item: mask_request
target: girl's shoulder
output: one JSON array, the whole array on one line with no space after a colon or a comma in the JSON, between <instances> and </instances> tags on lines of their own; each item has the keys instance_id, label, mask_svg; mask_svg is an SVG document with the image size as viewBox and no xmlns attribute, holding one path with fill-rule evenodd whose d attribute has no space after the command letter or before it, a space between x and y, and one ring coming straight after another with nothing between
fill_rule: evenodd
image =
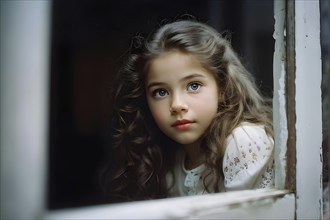
<instances>
[{"instance_id":1,"label":"girl's shoulder","mask_svg":"<svg viewBox=\"0 0 330 220\"><path fill-rule=\"evenodd\" d=\"M273 138L268 135L263 125L250 123L248 122L244 122L234 129L227 139L227 145L234 144L239 147L243 149L243 145L247 147L254 145L260 145L273 146L274 142Z\"/></svg>"},{"instance_id":2,"label":"girl's shoulder","mask_svg":"<svg viewBox=\"0 0 330 220\"><path fill-rule=\"evenodd\" d=\"M223 161L223 170L225 178L225 185L227 190L248 189L263 187L266 187L272 184L273 180L273 164L274 142L272 138L268 136L264 128L264 126L250 123L242 123L241 125L234 129L228 139Z\"/></svg>"}]
</instances>

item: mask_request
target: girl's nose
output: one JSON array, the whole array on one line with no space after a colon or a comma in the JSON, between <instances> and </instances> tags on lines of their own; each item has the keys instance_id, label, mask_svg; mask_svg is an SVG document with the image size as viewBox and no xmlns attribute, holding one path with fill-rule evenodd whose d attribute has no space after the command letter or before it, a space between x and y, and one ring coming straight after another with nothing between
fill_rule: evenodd
<instances>
[{"instance_id":1,"label":"girl's nose","mask_svg":"<svg viewBox=\"0 0 330 220\"><path fill-rule=\"evenodd\" d=\"M188 105L185 103L183 98L178 95L174 95L176 96L173 96L173 98L170 108L170 112L173 114L177 114L183 112L187 112L188 110Z\"/></svg>"}]
</instances>

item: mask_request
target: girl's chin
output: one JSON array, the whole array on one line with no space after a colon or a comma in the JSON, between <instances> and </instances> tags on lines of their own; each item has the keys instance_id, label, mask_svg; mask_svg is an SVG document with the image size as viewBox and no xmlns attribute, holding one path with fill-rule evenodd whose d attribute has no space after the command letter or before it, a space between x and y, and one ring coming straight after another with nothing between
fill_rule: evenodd
<instances>
[{"instance_id":1,"label":"girl's chin","mask_svg":"<svg viewBox=\"0 0 330 220\"><path fill-rule=\"evenodd\" d=\"M185 140L179 139L180 140L176 139L175 141L180 144L183 145L187 146L192 145L198 144L199 143L199 139L192 139L194 140L190 139L183 139Z\"/></svg>"}]
</instances>

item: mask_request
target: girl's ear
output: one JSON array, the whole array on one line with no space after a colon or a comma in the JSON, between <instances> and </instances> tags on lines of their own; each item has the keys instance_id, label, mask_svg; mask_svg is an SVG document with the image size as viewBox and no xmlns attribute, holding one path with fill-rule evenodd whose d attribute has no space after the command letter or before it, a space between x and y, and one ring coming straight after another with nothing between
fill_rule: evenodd
<instances>
[{"instance_id":1,"label":"girl's ear","mask_svg":"<svg viewBox=\"0 0 330 220\"><path fill-rule=\"evenodd\" d=\"M219 94L219 101L218 99L219 103L220 103L224 102L225 98L225 93L222 91L220 91Z\"/></svg>"},{"instance_id":2,"label":"girl's ear","mask_svg":"<svg viewBox=\"0 0 330 220\"><path fill-rule=\"evenodd\" d=\"M225 93L223 92L219 92L218 103L218 107L217 111L219 111L217 112L222 111L220 110L224 108L226 104L225 103Z\"/></svg>"}]
</instances>

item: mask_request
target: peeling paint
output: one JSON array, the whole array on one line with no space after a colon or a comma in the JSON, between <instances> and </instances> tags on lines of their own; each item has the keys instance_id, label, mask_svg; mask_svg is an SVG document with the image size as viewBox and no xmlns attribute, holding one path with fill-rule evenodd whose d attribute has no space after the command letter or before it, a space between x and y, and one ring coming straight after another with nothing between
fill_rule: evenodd
<instances>
[{"instance_id":1,"label":"peeling paint","mask_svg":"<svg viewBox=\"0 0 330 220\"><path fill-rule=\"evenodd\" d=\"M275 47L273 63L274 90L273 105L273 113L275 136L275 171L275 184L276 188L280 189L284 189L285 185L286 173L286 156L287 148L286 148L288 136L287 126L286 109L285 84L286 71L285 70L285 5L285 1L274 1L274 15L275 21L273 38L275 39Z\"/></svg>"}]
</instances>

